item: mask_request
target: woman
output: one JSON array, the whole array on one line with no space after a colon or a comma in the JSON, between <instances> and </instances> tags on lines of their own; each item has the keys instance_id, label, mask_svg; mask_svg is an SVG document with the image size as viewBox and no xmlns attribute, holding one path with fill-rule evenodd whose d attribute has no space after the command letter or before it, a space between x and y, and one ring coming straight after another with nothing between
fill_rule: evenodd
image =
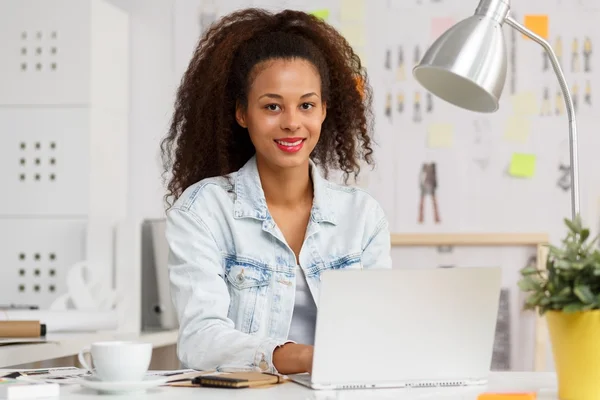
<instances>
[{"instance_id":1,"label":"woman","mask_svg":"<svg viewBox=\"0 0 600 400\"><path fill-rule=\"evenodd\" d=\"M311 372L313 340L320 274L326 269L391 267L389 225L378 202L361 190L328 182L324 177L333 168L357 176L361 160L371 163L371 142L368 133L371 96L360 61L346 41L331 26L311 15L289 10L274 15L264 10L248 9L230 14L211 27L200 41L178 91L171 129L162 146L167 172L171 173L167 197L175 198L167 213L167 237L170 248L169 266L172 297L181 324L177 355L186 367L195 369L254 370L285 374Z\"/></svg>"}]
</instances>

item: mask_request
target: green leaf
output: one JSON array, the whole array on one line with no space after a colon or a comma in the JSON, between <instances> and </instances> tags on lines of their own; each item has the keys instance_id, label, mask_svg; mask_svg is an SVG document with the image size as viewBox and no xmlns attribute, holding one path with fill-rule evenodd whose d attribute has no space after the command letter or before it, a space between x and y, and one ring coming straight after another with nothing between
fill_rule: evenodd
<instances>
[{"instance_id":1,"label":"green leaf","mask_svg":"<svg viewBox=\"0 0 600 400\"><path fill-rule=\"evenodd\" d=\"M577 233L580 231L580 227L578 223L577 222L577 217L576 219L572 221L568 219L565 218L564 221L567 226L571 232L576 233Z\"/></svg>"},{"instance_id":2,"label":"green leaf","mask_svg":"<svg viewBox=\"0 0 600 400\"><path fill-rule=\"evenodd\" d=\"M535 280L532 275L528 275L528 276L522 279L518 282L518 286L521 290L526 291L532 291L539 290L541 286L539 281Z\"/></svg>"},{"instance_id":3,"label":"green leaf","mask_svg":"<svg viewBox=\"0 0 600 400\"><path fill-rule=\"evenodd\" d=\"M574 293L583 303L588 304L595 302L595 298L589 287L589 286L582 284L577 286L576 286L573 291Z\"/></svg>"},{"instance_id":4,"label":"green leaf","mask_svg":"<svg viewBox=\"0 0 600 400\"><path fill-rule=\"evenodd\" d=\"M588 238L590 233L589 229L586 228L581 230L580 238L580 242L583 243Z\"/></svg>"},{"instance_id":5,"label":"green leaf","mask_svg":"<svg viewBox=\"0 0 600 400\"><path fill-rule=\"evenodd\" d=\"M582 303L571 303L569 304L563 308L563 312L567 313L571 313L575 312L582 311L584 306Z\"/></svg>"},{"instance_id":6,"label":"green leaf","mask_svg":"<svg viewBox=\"0 0 600 400\"><path fill-rule=\"evenodd\" d=\"M523 276L531 275L536 274L538 273L538 269L534 266L527 266L520 271Z\"/></svg>"}]
</instances>

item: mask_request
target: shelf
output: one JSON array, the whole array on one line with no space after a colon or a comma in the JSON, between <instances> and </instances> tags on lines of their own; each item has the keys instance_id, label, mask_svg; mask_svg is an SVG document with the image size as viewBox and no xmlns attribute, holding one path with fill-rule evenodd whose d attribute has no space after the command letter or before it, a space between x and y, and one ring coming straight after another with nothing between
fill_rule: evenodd
<instances>
[{"instance_id":1,"label":"shelf","mask_svg":"<svg viewBox=\"0 0 600 400\"><path fill-rule=\"evenodd\" d=\"M154 348L163 347L176 344L178 335L178 330L171 330L167 331L145 332L139 334L115 332L81 333L65 334L48 334L46 343L42 343L0 346L0 368L4 368L12 366L71 356L76 356L82 348L89 345L93 342L111 340L137 340L152 343Z\"/></svg>"}]
</instances>

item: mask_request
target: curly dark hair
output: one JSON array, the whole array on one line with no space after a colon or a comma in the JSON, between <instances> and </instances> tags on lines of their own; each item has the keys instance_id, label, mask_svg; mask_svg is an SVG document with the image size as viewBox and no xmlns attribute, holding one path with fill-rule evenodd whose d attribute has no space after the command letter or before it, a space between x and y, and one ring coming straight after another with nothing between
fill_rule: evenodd
<instances>
[{"instance_id":1,"label":"curly dark hair","mask_svg":"<svg viewBox=\"0 0 600 400\"><path fill-rule=\"evenodd\" d=\"M212 25L200 39L177 93L173 115L168 134L161 143L162 157L165 170L163 176L170 173L165 201L171 197L178 198L187 187L205 178L228 174L239 169L256 153L246 129L238 124L235 117L236 104L247 106L247 94L257 72L255 66L265 60L301 58L311 62L320 73L323 99L327 105L327 114L321 128L321 136L311 156L314 162L322 168L327 177L330 168L342 170L346 181L350 174L358 177L361 159L373 165L371 144L372 116L372 91L360 60L344 37L333 27L315 16L300 11L286 10L275 13L253 7L231 13Z\"/></svg>"}]
</instances>

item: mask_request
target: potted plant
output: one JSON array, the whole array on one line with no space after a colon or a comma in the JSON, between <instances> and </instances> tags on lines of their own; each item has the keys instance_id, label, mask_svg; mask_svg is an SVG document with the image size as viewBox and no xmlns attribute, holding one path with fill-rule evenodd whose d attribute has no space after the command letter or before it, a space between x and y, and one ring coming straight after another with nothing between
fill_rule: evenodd
<instances>
[{"instance_id":1,"label":"potted plant","mask_svg":"<svg viewBox=\"0 0 600 400\"><path fill-rule=\"evenodd\" d=\"M596 238L590 239L590 230L582 226L581 218L577 216L573 221L565 219L568 231L559 247L549 245L546 269L540 270L535 266L528 266L521 270L520 289L527 293L525 308L537 310L539 314L546 317L557 376L559 395L560 400L600 400L600 252L596 246Z\"/></svg>"}]
</instances>

